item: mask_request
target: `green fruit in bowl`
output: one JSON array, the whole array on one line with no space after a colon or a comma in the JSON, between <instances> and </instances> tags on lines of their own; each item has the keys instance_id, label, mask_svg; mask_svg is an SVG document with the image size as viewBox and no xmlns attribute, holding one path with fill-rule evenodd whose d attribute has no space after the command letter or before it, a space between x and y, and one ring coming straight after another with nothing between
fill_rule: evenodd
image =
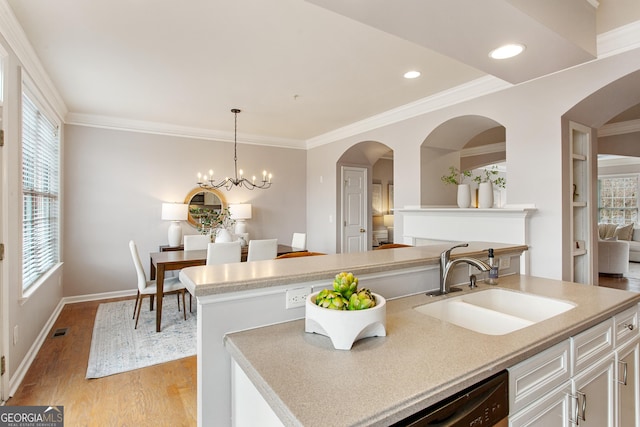
<instances>
[{"instance_id":1,"label":"green fruit in bowl","mask_svg":"<svg viewBox=\"0 0 640 427\"><path fill-rule=\"evenodd\" d=\"M333 291L328 289L324 289L317 294L315 302L319 306L325 308L337 310L346 310L348 306L349 301L338 292Z\"/></svg>"},{"instance_id":2,"label":"green fruit in bowl","mask_svg":"<svg viewBox=\"0 0 640 427\"><path fill-rule=\"evenodd\" d=\"M334 277L333 285L334 291L338 292L344 296L348 300L351 296L357 290L358 280L352 273L341 272Z\"/></svg>"},{"instance_id":3,"label":"green fruit in bowl","mask_svg":"<svg viewBox=\"0 0 640 427\"><path fill-rule=\"evenodd\" d=\"M376 302L375 298L372 294L369 289L362 289L352 294L349 300L348 306L348 310L361 310L371 308L375 306Z\"/></svg>"}]
</instances>

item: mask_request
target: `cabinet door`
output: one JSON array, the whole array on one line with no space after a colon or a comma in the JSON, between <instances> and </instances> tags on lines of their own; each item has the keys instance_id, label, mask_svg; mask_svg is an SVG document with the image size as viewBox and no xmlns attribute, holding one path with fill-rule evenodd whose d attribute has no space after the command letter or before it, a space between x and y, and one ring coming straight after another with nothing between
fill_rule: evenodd
<instances>
[{"instance_id":1,"label":"cabinet door","mask_svg":"<svg viewBox=\"0 0 640 427\"><path fill-rule=\"evenodd\" d=\"M632 344L617 351L617 382L616 380L618 394L617 403L618 427L640 427L640 414L638 408L638 402L640 402L640 386L639 375L640 353L640 340L635 340Z\"/></svg>"},{"instance_id":2,"label":"cabinet door","mask_svg":"<svg viewBox=\"0 0 640 427\"><path fill-rule=\"evenodd\" d=\"M585 427L613 427L615 410L614 399L614 377L615 357L612 352L591 368L585 370L572 379L573 388L572 409L571 419L575 419L576 415L578 415L577 425Z\"/></svg>"},{"instance_id":3,"label":"cabinet door","mask_svg":"<svg viewBox=\"0 0 640 427\"><path fill-rule=\"evenodd\" d=\"M509 417L509 427L567 427L571 426L570 420L572 416L570 412L571 406L571 383L567 382L565 386L559 388L545 397L538 400L524 409Z\"/></svg>"}]
</instances>

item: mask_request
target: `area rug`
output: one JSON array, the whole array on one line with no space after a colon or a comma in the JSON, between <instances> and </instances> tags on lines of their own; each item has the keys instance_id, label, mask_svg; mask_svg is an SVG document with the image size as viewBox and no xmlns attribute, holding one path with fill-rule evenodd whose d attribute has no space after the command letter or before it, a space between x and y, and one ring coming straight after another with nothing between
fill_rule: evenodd
<instances>
[{"instance_id":1,"label":"area rug","mask_svg":"<svg viewBox=\"0 0 640 427\"><path fill-rule=\"evenodd\" d=\"M91 344L86 378L98 378L133 370L195 355L196 351L196 312L191 313L187 312L187 320L183 320L183 312L177 310L176 295L168 295L163 303L162 322L162 330L158 334L155 330L155 311L149 311L149 300L145 299L139 321L138 328L134 329L135 321L133 317L134 301L130 300L100 304L97 311Z\"/></svg>"}]
</instances>

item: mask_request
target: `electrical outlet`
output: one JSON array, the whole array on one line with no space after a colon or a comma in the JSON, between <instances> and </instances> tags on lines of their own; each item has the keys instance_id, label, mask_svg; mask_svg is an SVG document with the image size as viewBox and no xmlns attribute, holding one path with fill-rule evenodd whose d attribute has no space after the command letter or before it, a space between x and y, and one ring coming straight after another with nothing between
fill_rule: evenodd
<instances>
[{"instance_id":1,"label":"electrical outlet","mask_svg":"<svg viewBox=\"0 0 640 427\"><path fill-rule=\"evenodd\" d=\"M499 270L508 269L510 266L510 257L508 256L504 256L499 258Z\"/></svg>"},{"instance_id":2,"label":"electrical outlet","mask_svg":"<svg viewBox=\"0 0 640 427\"><path fill-rule=\"evenodd\" d=\"M304 288L288 289L286 292L286 309L289 309L299 307L303 307L308 296L311 292L311 287L302 287Z\"/></svg>"}]
</instances>

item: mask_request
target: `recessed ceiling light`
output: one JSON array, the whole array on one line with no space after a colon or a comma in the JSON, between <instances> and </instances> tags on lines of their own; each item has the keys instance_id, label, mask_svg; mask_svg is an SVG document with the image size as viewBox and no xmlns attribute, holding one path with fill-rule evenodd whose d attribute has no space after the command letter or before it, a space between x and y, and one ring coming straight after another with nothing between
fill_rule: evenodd
<instances>
[{"instance_id":1,"label":"recessed ceiling light","mask_svg":"<svg viewBox=\"0 0 640 427\"><path fill-rule=\"evenodd\" d=\"M418 77L422 74L418 71L409 71L404 74L404 78L411 79L413 79Z\"/></svg>"},{"instance_id":2,"label":"recessed ceiling light","mask_svg":"<svg viewBox=\"0 0 640 427\"><path fill-rule=\"evenodd\" d=\"M521 44L507 44L491 51L489 54L490 57L494 59L505 59L513 57L518 55L525 50L525 46Z\"/></svg>"}]
</instances>

